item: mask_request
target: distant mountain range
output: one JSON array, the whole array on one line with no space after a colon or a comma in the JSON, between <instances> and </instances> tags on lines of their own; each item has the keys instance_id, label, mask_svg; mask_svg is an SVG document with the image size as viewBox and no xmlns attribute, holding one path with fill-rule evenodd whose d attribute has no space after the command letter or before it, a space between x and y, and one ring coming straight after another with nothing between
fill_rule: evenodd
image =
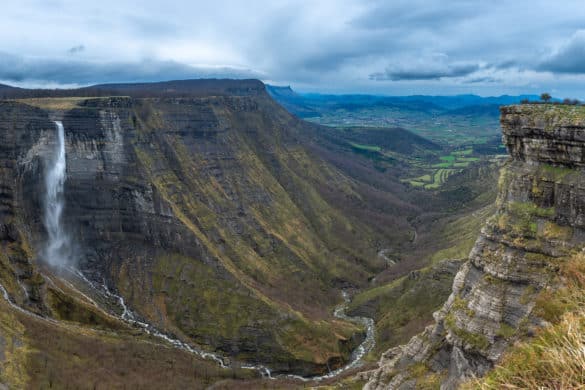
<instances>
[{"instance_id":1,"label":"distant mountain range","mask_svg":"<svg viewBox=\"0 0 585 390\"><path fill-rule=\"evenodd\" d=\"M429 96L425 95L397 96L368 95L356 94L338 95L310 93L306 94L297 93L289 86L277 86L267 85L267 90L271 96L291 112L300 117L312 117L319 116L325 110L334 110L338 109L355 110L367 107L384 107L438 114L450 113L461 115L477 114L482 115L499 115L498 106L520 103L524 98L533 101L540 100L538 95L520 95L516 96L504 95L496 97L483 97L471 94L450 96Z\"/></svg>"},{"instance_id":2,"label":"distant mountain range","mask_svg":"<svg viewBox=\"0 0 585 390\"><path fill-rule=\"evenodd\" d=\"M224 96L230 95L241 96L256 96L264 93L265 87L261 81L253 79L236 80L232 79L193 79L191 80L178 80L148 83L100 84L86 87L71 89L27 89L0 84L0 99L48 98L65 97L79 97L130 96L135 98L172 97Z\"/></svg>"}]
</instances>

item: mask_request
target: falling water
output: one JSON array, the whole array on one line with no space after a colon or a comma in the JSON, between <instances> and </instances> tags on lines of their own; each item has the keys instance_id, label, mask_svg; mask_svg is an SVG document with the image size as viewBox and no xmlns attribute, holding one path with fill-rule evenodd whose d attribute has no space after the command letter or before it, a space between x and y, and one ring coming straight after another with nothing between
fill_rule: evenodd
<instances>
[{"instance_id":1,"label":"falling water","mask_svg":"<svg viewBox=\"0 0 585 390\"><path fill-rule=\"evenodd\" d=\"M55 121L57 132L57 146L55 152L55 157L53 164L47 172L45 180L46 190L44 224L48 234L48 239L45 256L46 261L51 265L61 267L68 264L68 249L69 245L68 238L62 226L62 215L64 207L64 185L66 178L66 164L65 137L63 124L59 121Z\"/></svg>"}]
</instances>

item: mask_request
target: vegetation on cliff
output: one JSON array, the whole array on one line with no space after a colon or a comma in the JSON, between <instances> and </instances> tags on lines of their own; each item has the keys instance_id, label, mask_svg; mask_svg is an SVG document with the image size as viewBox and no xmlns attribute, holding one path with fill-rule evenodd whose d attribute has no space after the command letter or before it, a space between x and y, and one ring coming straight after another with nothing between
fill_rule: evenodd
<instances>
[{"instance_id":1,"label":"vegetation on cliff","mask_svg":"<svg viewBox=\"0 0 585 390\"><path fill-rule=\"evenodd\" d=\"M583 181L583 108L575 106L556 106L544 104L502 107L502 123L504 140L512 156L501 172L495 214L487 220L469 256L469 261L463 264L453 283L452 293L441 309L434 313L436 324L411 339L408 344L388 351L381 356L380 369L370 374L367 389L375 389L387 387L439 385L443 388L454 389L467 379L488 375L484 382L476 382L472 385L490 388L535 388L542 384L548 388L579 388L583 382L582 326L583 262ZM503 357L507 347L537 332L538 337L521 345L507 356ZM496 364L500 366L492 374L488 374Z\"/></svg>"},{"instance_id":2,"label":"vegetation on cliff","mask_svg":"<svg viewBox=\"0 0 585 390\"><path fill-rule=\"evenodd\" d=\"M579 253L574 255L566 262L561 264L560 271L554 283L558 287L542 291L537 298L535 312L548 322L547 326L537 330L535 334L514 345L503 357L496 368L484 378L467 383L463 387L467 389L564 389L581 389L585 387L585 254Z\"/></svg>"},{"instance_id":3,"label":"vegetation on cliff","mask_svg":"<svg viewBox=\"0 0 585 390\"><path fill-rule=\"evenodd\" d=\"M543 104L523 104L503 107L503 112L507 115L503 118L506 122L511 121L516 121L526 128L530 127L538 129L542 129L549 132L556 129L581 127L585 125L585 106L579 105Z\"/></svg>"}]
</instances>

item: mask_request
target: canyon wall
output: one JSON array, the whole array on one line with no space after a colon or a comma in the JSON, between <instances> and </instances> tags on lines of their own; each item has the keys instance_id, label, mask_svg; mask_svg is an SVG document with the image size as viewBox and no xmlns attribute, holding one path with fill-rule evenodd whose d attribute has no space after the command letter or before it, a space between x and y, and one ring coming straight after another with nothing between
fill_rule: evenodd
<instances>
[{"instance_id":1,"label":"canyon wall","mask_svg":"<svg viewBox=\"0 0 585 390\"><path fill-rule=\"evenodd\" d=\"M58 302L41 254L47 238L43 223L44 175L54 156L56 130L54 120L62 121L65 131L67 170L63 224L71 238L73 265L97 286L103 285L122 296L140 318L181 340L241 362L266 363L276 372L316 375L343 365L364 334L356 325L332 318L333 309L341 300L341 289L366 287L369 279L385 267L377 252L393 243L409 241L411 231L407 218L417 213L417 207L407 203L408 195L379 189L378 184L361 183L319 154L320 128L293 117L267 95L263 84L253 80L235 81L206 81L99 87L56 98L30 98L34 91L21 91L27 99L0 102L0 281L15 304L48 318L76 320L70 301L61 293ZM338 166L375 170L339 155ZM104 97L85 98L90 92Z\"/></svg>"},{"instance_id":2,"label":"canyon wall","mask_svg":"<svg viewBox=\"0 0 585 390\"><path fill-rule=\"evenodd\" d=\"M540 292L556 287L552 282L560 264L573 252L583 249L585 238L585 108L578 106L548 105L519 105L500 108L504 142L510 154L510 159L501 172L496 212L485 224L466 262L455 277L452 294L442 308L433 315L437 322L415 337L406 345L389 350L382 356L378 369L361 375L368 380L366 389L407 389L428 385L451 390L467 379L483 375L497 363L508 346L520 337L531 336L536 328L545 324L539 317L537 303Z\"/></svg>"}]
</instances>

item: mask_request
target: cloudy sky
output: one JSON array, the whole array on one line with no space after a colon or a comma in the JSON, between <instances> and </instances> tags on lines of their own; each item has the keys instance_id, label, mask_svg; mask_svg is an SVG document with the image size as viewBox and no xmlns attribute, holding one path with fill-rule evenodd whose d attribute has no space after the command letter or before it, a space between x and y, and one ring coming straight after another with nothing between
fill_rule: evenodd
<instances>
[{"instance_id":1,"label":"cloudy sky","mask_svg":"<svg viewBox=\"0 0 585 390\"><path fill-rule=\"evenodd\" d=\"M582 1L498 0L436 0L257 0L238 1L220 0L110 0L90 1L68 0L20 0L3 2L0 17L0 82L25 86L73 86L107 82L165 80L202 77L252 77L280 85L290 85L297 90L338 93L425 94L473 93L487 95L551 92L555 96L585 98L585 7Z\"/></svg>"}]
</instances>

